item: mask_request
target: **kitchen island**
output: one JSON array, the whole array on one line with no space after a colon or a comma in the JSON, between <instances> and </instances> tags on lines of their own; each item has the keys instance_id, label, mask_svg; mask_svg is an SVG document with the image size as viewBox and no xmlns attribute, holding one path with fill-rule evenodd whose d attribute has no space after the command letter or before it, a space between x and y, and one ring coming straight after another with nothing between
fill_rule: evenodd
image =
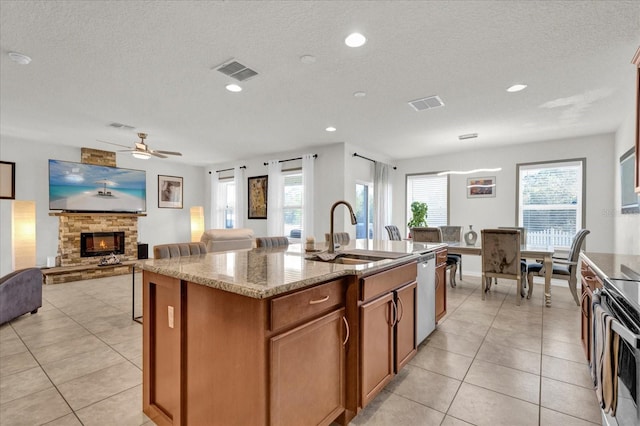
<instances>
[{"instance_id":1,"label":"kitchen island","mask_svg":"<svg viewBox=\"0 0 640 426\"><path fill-rule=\"evenodd\" d=\"M359 257L378 256L352 264L327 263L308 259L300 244L283 249L253 249L141 262L138 266L143 269L143 411L158 425L236 424L240 425L329 424L335 421L345 424L373 399L416 352L416 250L424 252L446 249L443 244L415 245L408 241L356 241L341 249Z\"/></svg>"}]
</instances>

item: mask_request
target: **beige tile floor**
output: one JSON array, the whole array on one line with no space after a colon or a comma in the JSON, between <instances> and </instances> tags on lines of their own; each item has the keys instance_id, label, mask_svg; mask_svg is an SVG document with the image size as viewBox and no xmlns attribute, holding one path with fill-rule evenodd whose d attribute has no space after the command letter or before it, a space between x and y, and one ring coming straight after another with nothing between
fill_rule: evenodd
<instances>
[{"instance_id":1,"label":"beige tile floor","mask_svg":"<svg viewBox=\"0 0 640 426\"><path fill-rule=\"evenodd\" d=\"M352 425L600 425L599 411L580 343L580 312L566 288L554 287L552 308L543 308L542 285L536 285L533 298L515 306L515 284L505 280L491 290L484 302L480 298L479 277L465 276L455 289L448 288L448 313L436 330L420 347L417 355L372 403L353 420ZM131 275L43 287L43 308L35 315L28 314L0 327L0 425L154 425L141 411L141 326L131 320Z\"/></svg>"}]
</instances>

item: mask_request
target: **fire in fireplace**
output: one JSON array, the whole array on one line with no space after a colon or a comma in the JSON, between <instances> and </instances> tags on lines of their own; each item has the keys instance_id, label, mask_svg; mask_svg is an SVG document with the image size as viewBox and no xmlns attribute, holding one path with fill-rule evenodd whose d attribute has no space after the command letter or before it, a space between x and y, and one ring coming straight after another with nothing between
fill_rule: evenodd
<instances>
[{"instance_id":1,"label":"fire in fireplace","mask_svg":"<svg viewBox=\"0 0 640 426\"><path fill-rule=\"evenodd\" d=\"M125 232L95 232L93 233L81 233L81 257L105 256L113 253L116 254L124 254Z\"/></svg>"}]
</instances>

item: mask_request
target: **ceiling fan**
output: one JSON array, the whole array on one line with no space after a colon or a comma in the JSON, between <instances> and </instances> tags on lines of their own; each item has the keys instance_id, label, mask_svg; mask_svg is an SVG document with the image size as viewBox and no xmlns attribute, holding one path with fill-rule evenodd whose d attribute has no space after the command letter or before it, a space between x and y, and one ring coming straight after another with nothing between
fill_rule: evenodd
<instances>
[{"instance_id":1,"label":"ceiling fan","mask_svg":"<svg viewBox=\"0 0 640 426\"><path fill-rule=\"evenodd\" d=\"M183 155L179 152L158 150L153 150L144 142L148 135L145 133L136 133L140 139L140 141L135 143L133 149L121 150L117 152L131 152L134 157L140 159L148 159L152 156L163 158L168 158L167 155L174 155L179 156ZM128 148L128 146L116 143L101 140L97 140L100 142L123 147Z\"/></svg>"}]
</instances>

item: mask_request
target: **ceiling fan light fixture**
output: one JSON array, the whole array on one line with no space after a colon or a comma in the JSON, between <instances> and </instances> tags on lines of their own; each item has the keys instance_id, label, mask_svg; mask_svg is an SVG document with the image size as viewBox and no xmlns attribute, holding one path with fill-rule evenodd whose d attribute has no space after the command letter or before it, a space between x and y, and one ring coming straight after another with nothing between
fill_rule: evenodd
<instances>
[{"instance_id":1,"label":"ceiling fan light fixture","mask_svg":"<svg viewBox=\"0 0 640 426\"><path fill-rule=\"evenodd\" d=\"M146 160L150 158L151 155L147 153L143 152L132 152L132 155L134 158Z\"/></svg>"}]
</instances>

